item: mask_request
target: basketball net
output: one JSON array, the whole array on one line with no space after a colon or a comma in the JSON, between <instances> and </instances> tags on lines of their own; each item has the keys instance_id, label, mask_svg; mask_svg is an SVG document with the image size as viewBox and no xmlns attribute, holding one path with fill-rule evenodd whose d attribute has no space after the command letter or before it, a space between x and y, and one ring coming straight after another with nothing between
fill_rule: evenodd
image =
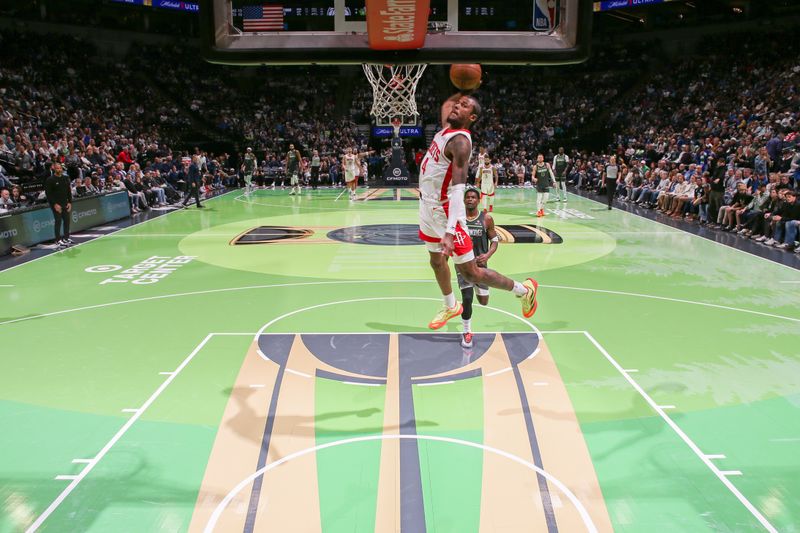
<instances>
[{"instance_id":1,"label":"basketball net","mask_svg":"<svg viewBox=\"0 0 800 533\"><path fill-rule=\"evenodd\" d=\"M417 124L419 115L416 103L416 93L417 85L425 70L427 64L395 65L371 64L363 64L363 69L373 91L373 101L370 113L374 118L377 125L387 126L392 125L392 119L400 117L402 123L408 123Z\"/></svg>"}]
</instances>

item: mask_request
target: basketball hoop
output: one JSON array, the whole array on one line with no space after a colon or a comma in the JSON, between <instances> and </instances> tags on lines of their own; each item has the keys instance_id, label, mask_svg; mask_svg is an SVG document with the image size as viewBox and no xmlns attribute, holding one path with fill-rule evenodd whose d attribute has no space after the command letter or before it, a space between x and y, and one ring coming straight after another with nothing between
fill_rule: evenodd
<instances>
[{"instance_id":1,"label":"basketball hoop","mask_svg":"<svg viewBox=\"0 0 800 533\"><path fill-rule=\"evenodd\" d=\"M373 103L370 113L375 119L376 124L386 126L390 125L394 126L394 118L400 117L400 123L417 123L419 115L415 98L417 85L427 65L423 64L397 65L363 64L363 69L373 90ZM400 133L398 128L396 134Z\"/></svg>"}]
</instances>

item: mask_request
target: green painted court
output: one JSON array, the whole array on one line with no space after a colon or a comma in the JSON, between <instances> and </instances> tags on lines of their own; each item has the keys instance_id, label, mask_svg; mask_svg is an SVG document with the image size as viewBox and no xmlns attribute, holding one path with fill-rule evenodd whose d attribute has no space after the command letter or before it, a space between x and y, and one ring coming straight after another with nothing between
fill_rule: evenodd
<instances>
[{"instance_id":1,"label":"green painted court","mask_svg":"<svg viewBox=\"0 0 800 533\"><path fill-rule=\"evenodd\" d=\"M459 319L434 334L425 327L442 303L423 245L416 238L417 204L414 190L368 190L356 201L336 200L339 190L307 191L301 198L262 189L247 197L236 190L209 201L205 210L183 209L0 272L0 531L233 531L328 532L417 531L437 532L602 531L800 531L800 317L797 294L799 271L573 195L564 210L551 206L543 220L532 217L534 191L499 189L493 216L515 239L503 243L489 266L518 280L534 276L540 284L539 310L526 321L513 294L493 290L488 308L476 306L472 328L480 334L475 352L464 352L458 343Z\"/></svg>"}]
</instances>

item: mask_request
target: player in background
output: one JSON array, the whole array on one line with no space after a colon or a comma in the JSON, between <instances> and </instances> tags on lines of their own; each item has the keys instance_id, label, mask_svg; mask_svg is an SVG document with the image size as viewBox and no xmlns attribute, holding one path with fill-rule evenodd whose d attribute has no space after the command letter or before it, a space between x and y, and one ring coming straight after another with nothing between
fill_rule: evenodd
<instances>
[{"instance_id":1,"label":"player in background","mask_svg":"<svg viewBox=\"0 0 800 533\"><path fill-rule=\"evenodd\" d=\"M252 192L253 188L252 184L253 176L257 168L257 159L251 148L249 146L246 150L241 168L244 177L246 192L244 193L248 195Z\"/></svg>"},{"instance_id":2,"label":"player in background","mask_svg":"<svg viewBox=\"0 0 800 533\"><path fill-rule=\"evenodd\" d=\"M353 152L353 149L348 147L342 157L342 171L344 175L345 186L349 189L349 196L350 200L356 200L356 193L358 165L358 159L357 154Z\"/></svg>"},{"instance_id":3,"label":"player in background","mask_svg":"<svg viewBox=\"0 0 800 533\"><path fill-rule=\"evenodd\" d=\"M477 156L477 164L478 164L477 168L480 170L484 165L484 160L489 157L486 147L482 146L480 147L479 148L479 152Z\"/></svg>"},{"instance_id":4,"label":"player in background","mask_svg":"<svg viewBox=\"0 0 800 533\"><path fill-rule=\"evenodd\" d=\"M547 201L549 194L549 188L554 176L551 166L547 163L545 163L543 154L538 154L537 158L537 162L533 170L533 178L536 185L537 193L537 209L536 216L541 217L545 216L544 207Z\"/></svg>"},{"instance_id":5,"label":"player in background","mask_svg":"<svg viewBox=\"0 0 800 533\"><path fill-rule=\"evenodd\" d=\"M300 176L302 155L299 150L295 149L294 144L290 144L285 160L284 165L286 176L289 176L291 188L290 195L297 194L297 195L301 194Z\"/></svg>"},{"instance_id":6,"label":"player in background","mask_svg":"<svg viewBox=\"0 0 800 533\"><path fill-rule=\"evenodd\" d=\"M363 177L364 183L365 188L369 188L368 182L369 176L368 161L359 153L358 163L359 162L358 168L360 168L360 171L357 176L356 181L356 185L358 178L359 175ZM368 153L364 153L364 157L365 155Z\"/></svg>"},{"instance_id":7,"label":"player in background","mask_svg":"<svg viewBox=\"0 0 800 533\"><path fill-rule=\"evenodd\" d=\"M313 150L311 159L310 164L310 177L312 190L316 190L318 186L319 182L320 174L321 160L319 155L318 150Z\"/></svg>"},{"instance_id":8,"label":"player in background","mask_svg":"<svg viewBox=\"0 0 800 533\"><path fill-rule=\"evenodd\" d=\"M498 183L498 175L496 170L492 164L491 158L487 156L483 159L483 163L478 169L478 181L480 186L481 198L483 205L483 211L493 212L495 193Z\"/></svg>"},{"instance_id":9,"label":"player in background","mask_svg":"<svg viewBox=\"0 0 800 533\"><path fill-rule=\"evenodd\" d=\"M468 186L465 192L464 199L466 214L466 229L473 243L473 251L477 266L485 268L488 266L488 260L497 250L499 241L492 216L484 210L479 211L480 192L476 187ZM461 344L465 349L473 346L471 323L473 299L476 293L479 304L484 306L488 305L489 297L489 287L482 284L474 284L465 280L459 272L457 278L462 297L463 312L461 316L463 328Z\"/></svg>"},{"instance_id":10,"label":"player in background","mask_svg":"<svg viewBox=\"0 0 800 533\"><path fill-rule=\"evenodd\" d=\"M570 161L568 156L564 152L564 147L559 147L558 151L553 160L552 167L555 178L555 184L557 200L566 203L567 201L567 193L566 182L567 172Z\"/></svg>"},{"instance_id":11,"label":"player in background","mask_svg":"<svg viewBox=\"0 0 800 533\"><path fill-rule=\"evenodd\" d=\"M517 183L520 188L524 188L525 180L525 168L523 163L520 159L515 159L513 165L513 171L517 178Z\"/></svg>"},{"instance_id":12,"label":"player in background","mask_svg":"<svg viewBox=\"0 0 800 533\"><path fill-rule=\"evenodd\" d=\"M472 147L471 133L468 128L480 117L481 107L476 98L467 94L457 93L444 102L441 111L443 129L436 134L421 165L419 216L420 223L419 236L425 242L429 255L429 260L444 300L444 306L429 324L429 328L438 329L444 326L448 320L462 314L463 308L453 293L448 258L452 256L457 270L465 281L512 292L521 299L523 316L527 318L533 315L537 308L537 282L529 277L521 284L495 271L478 265L476 261L471 240L466 229L466 214L464 195Z\"/></svg>"}]
</instances>

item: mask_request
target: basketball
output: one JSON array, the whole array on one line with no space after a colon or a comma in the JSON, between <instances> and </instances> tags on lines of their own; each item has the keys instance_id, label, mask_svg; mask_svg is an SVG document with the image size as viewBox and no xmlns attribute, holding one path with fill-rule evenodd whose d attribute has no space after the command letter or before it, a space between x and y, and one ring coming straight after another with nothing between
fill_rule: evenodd
<instances>
[{"instance_id":1,"label":"basketball","mask_svg":"<svg viewBox=\"0 0 800 533\"><path fill-rule=\"evenodd\" d=\"M481 85L482 71L480 64L453 64L450 69L450 78L453 85L462 90L473 90L478 88Z\"/></svg>"}]
</instances>

